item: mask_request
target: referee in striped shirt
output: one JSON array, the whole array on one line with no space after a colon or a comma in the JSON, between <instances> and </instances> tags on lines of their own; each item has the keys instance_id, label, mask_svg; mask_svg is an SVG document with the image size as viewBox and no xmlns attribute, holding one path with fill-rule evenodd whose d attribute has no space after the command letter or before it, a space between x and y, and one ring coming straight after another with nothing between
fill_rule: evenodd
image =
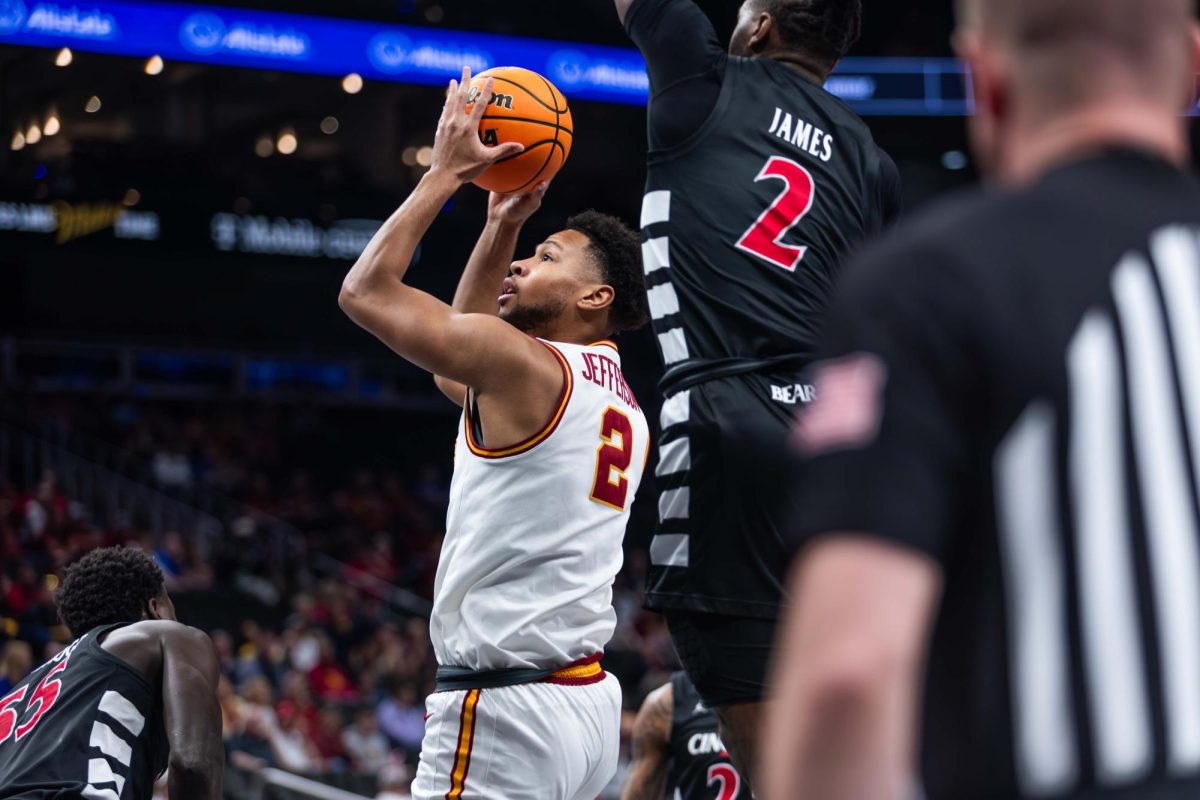
<instances>
[{"instance_id":1,"label":"referee in striped shirt","mask_svg":"<svg viewBox=\"0 0 1200 800\"><path fill-rule=\"evenodd\" d=\"M1200 186L1188 173L1188 127L1180 112L1194 100L1200 45L1193 0L963 0L957 45L971 66L978 114L969 123L976 158L997 185L931 209L850 267L828 322L814 404L797 425L796 441L805 457L791 616L782 630L765 766L756 781L762 799L885 800L907 796L920 782L928 798L1063 798L1159 800L1200 797Z\"/></svg>"}]
</instances>

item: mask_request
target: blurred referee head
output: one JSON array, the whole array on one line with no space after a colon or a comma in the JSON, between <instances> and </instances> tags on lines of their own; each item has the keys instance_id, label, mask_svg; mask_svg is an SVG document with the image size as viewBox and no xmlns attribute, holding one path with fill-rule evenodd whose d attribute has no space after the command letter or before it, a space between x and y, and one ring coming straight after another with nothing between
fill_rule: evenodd
<instances>
[{"instance_id":1,"label":"blurred referee head","mask_svg":"<svg viewBox=\"0 0 1200 800\"><path fill-rule=\"evenodd\" d=\"M958 0L959 29L955 38L956 49L971 67L977 113L968 122L976 159L985 173L1007 183L1020 183L1032 177L1026 165L1035 161L1039 147L1059 147L1072 135L1092 140L1107 130L1114 140L1141 142L1156 149L1177 141L1184 122L1180 113L1193 103L1200 52L1195 0Z\"/></svg>"}]
</instances>

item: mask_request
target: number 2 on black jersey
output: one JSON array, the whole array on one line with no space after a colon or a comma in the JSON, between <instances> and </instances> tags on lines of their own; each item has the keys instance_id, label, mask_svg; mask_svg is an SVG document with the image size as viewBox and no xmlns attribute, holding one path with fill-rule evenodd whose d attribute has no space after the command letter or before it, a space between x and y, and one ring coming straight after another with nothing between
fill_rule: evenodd
<instances>
[{"instance_id":1,"label":"number 2 on black jersey","mask_svg":"<svg viewBox=\"0 0 1200 800\"><path fill-rule=\"evenodd\" d=\"M719 763L710 766L707 772L707 784L711 787L714 783L718 783L718 794L716 800L732 800L738 796L741 788L741 777L730 764Z\"/></svg>"},{"instance_id":2,"label":"number 2 on black jersey","mask_svg":"<svg viewBox=\"0 0 1200 800\"><path fill-rule=\"evenodd\" d=\"M795 161L779 156L773 156L766 163L754 182L772 179L784 182L784 190L737 242L738 248L789 272L795 271L807 251L807 247L785 244L782 240L811 210L815 196L815 184L810 172Z\"/></svg>"}]
</instances>

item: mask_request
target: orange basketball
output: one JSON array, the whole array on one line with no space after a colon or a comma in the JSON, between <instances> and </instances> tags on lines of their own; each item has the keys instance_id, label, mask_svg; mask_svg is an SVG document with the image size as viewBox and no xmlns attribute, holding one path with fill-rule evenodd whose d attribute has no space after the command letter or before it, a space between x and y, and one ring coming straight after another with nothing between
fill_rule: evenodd
<instances>
[{"instance_id":1,"label":"orange basketball","mask_svg":"<svg viewBox=\"0 0 1200 800\"><path fill-rule=\"evenodd\" d=\"M502 143L519 142L526 148L522 153L496 163L473 182L481 188L501 193L517 193L530 190L538 183L552 178L561 168L569 155L573 140L572 116L565 98L549 81L536 72L517 67L496 67L483 72L473 78L469 96L471 107L489 78L494 79L493 97L480 123L480 136L485 145L494 146Z\"/></svg>"}]
</instances>

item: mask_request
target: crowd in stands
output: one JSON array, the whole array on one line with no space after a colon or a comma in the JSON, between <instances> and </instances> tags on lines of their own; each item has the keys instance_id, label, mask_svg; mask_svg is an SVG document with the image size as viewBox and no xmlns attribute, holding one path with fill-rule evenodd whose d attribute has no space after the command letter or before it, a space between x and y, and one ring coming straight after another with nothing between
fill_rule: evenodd
<instances>
[{"instance_id":1,"label":"crowd in stands","mask_svg":"<svg viewBox=\"0 0 1200 800\"><path fill-rule=\"evenodd\" d=\"M424 729L424 699L431 689L435 666L424 618L397 608L374 589L380 582L430 599L444 521L453 419L422 419L387 423L400 434L379 437L377 423L350 411L256 407L244 404L163 403L34 398L21 411L25 427L88 435L134 456L159 489L184 495L200 486L236 499L239 517L231 520L221 542L204 544L181 533L101 524L82 497L71 497L51 471L24 481L11 453L0 472L0 693L69 640L56 618L52 593L66 566L92 547L118 543L153 551L185 623L191 620L210 632L222 664L220 696L232 797L256 797L255 775L264 765L319 778L365 794L399 799L414 769ZM644 558L633 549L613 591L619 622L603 664L621 680L630 717L645 693L663 680L676 662L661 618L640 609ZM259 539L267 517L285 522L303 536L288 547L298 555L277 594L240 590L278 582ZM342 562L334 573L313 568L312 559L321 552ZM409 424L425 435L402 433Z\"/></svg>"}]
</instances>

